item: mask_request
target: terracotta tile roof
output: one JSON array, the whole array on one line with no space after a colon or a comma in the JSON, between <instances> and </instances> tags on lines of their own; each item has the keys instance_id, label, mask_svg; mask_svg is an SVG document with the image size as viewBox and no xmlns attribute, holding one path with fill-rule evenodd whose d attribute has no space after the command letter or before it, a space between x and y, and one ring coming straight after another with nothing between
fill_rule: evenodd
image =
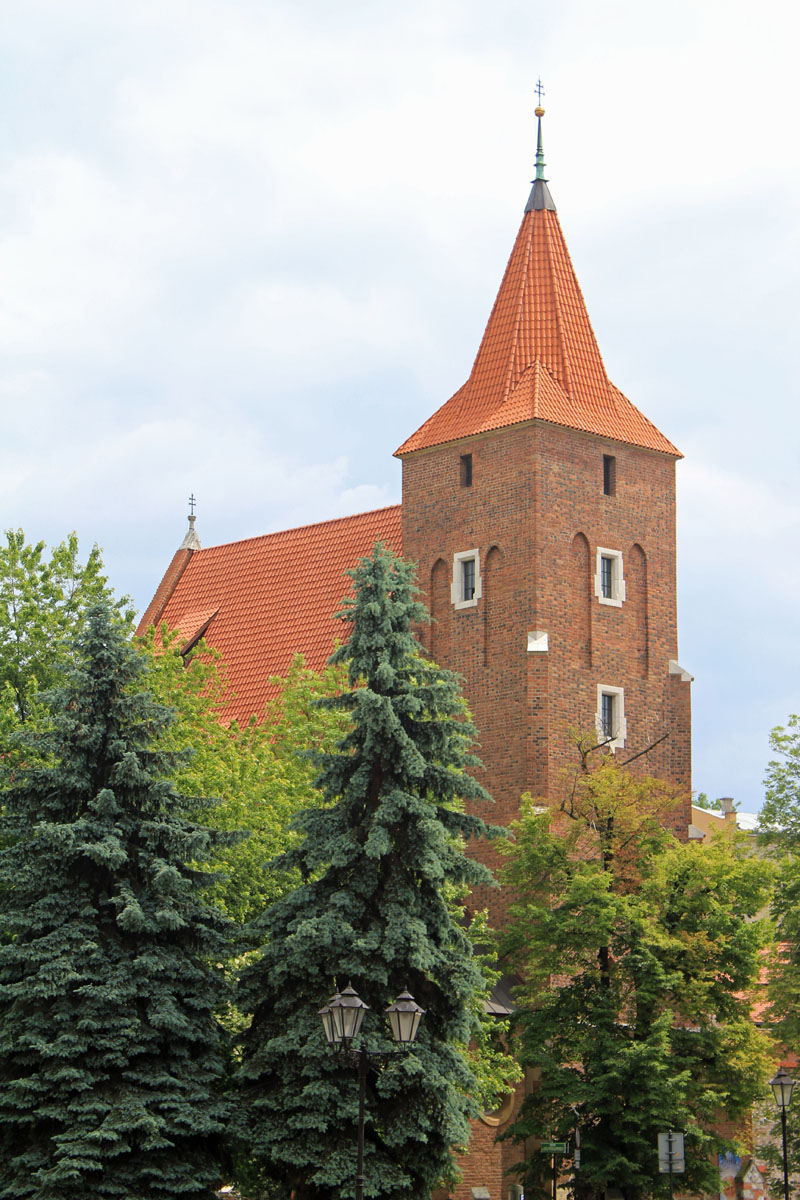
<instances>
[{"instance_id":1,"label":"terracotta tile roof","mask_svg":"<svg viewBox=\"0 0 800 1200\"><path fill-rule=\"evenodd\" d=\"M382 539L396 551L401 552L401 507L393 507L191 552L178 573L172 563L138 630L143 633L149 623L165 621L170 629L179 629L183 643L191 643L207 625L206 640L221 654L235 697L225 716L245 722L254 713L260 713L273 692L268 678L285 674L296 652L302 653L310 667L321 668L346 628L333 617L351 584L343 573L371 550L376 540Z\"/></svg>"},{"instance_id":2,"label":"terracotta tile roof","mask_svg":"<svg viewBox=\"0 0 800 1200\"><path fill-rule=\"evenodd\" d=\"M207 606L198 610L190 610L182 614L175 630L178 634L181 653L186 653L205 633L219 611L217 607L208 608Z\"/></svg>"},{"instance_id":3,"label":"terracotta tile roof","mask_svg":"<svg viewBox=\"0 0 800 1200\"><path fill-rule=\"evenodd\" d=\"M154 596L140 621L139 631L144 631L152 624L156 623L160 614L179 581L182 574L192 557L192 551L187 549L182 545L176 552L164 575Z\"/></svg>"},{"instance_id":4,"label":"terracotta tile roof","mask_svg":"<svg viewBox=\"0 0 800 1200\"><path fill-rule=\"evenodd\" d=\"M417 450L531 419L538 419L678 456L676 448L608 379L555 210L539 209L525 214L471 372L466 383L395 452L399 457Z\"/></svg>"}]
</instances>

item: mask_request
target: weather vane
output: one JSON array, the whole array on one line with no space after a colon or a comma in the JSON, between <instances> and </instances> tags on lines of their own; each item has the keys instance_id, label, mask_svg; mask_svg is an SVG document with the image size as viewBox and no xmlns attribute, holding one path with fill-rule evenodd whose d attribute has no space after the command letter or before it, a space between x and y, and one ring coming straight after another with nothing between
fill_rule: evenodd
<instances>
[{"instance_id":1,"label":"weather vane","mask_svg":"<svg viewBox=\"0 0 800 1200\"><path fill-rule=\"evenodd\" d=\"M194 516L194 511L196 503L196 499L192 493L189 498L189 503L190 507L191 515Z\"/></svg>"},{"instance_id":2,"label":"weather vane","mask_svg":"<svg viewBox=\"0 0 800 1200\"><path fill-rule=\"evenodd\" d=\"M545 93L545 90L542 85L541 78L539 78L536 85L534 89L537 94L538 100L538 106L541 107L541 101L542 97Z\"/></svg>"}]
</instances>

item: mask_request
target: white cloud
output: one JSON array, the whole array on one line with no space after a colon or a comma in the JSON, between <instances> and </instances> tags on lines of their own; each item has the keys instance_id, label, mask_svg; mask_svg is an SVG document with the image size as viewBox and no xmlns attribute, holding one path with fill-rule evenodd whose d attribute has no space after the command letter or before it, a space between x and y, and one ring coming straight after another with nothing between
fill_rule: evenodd
<instances>
[{"instance_id":1,"label":"white cloud","mask_svg":"<svg viewBox=\"0 0 800 1200\"><path fill-rule=\"evenodd\" d=\"M144 301L147 290L131 235L132 227L137 246L144 241L138 204L125 195L100 172L72 156L54 154L21 159L0 178L0 185L12 198L16 216L0 233L0 270L5 282L0 310L0 344L5 354L47 350L100 350L108 321L119 320Z\"/></svg>"},{"instance_id":2,"label":"white cloud","mask_svg":"<svg viewBox=\"0 0 800 1200\"><path fill-rule=\"evenodd\" d=\"M231 324L234 339L257 348L269 360L273 369L289 362L297 380L311 378L322 384L330 377L332 369L347 373L355 365L362 369L381 356L398 357L409 344L424 341L425 335L409 303L410 298L361 281L355 288L318 283L308 285L275 279L256 282L236 297L238 314Z\"/></svg>"},{"instance_id":3,"label":"white cloud","mask_svg":"<svg viewBox=\"0 0 800 1200\"><path fill-rule=\"evenodd\" d=\"M568 0L557 6L459 0L330 4L251 0L29 1L0 15L0 102L10 118L0 132L0 418L0 496L5 522L53 539L77 526L83 541L104 543L115 582L144 605L182 534L188 491L200 496L198 526L206 544L394 501L398 484L393 447L465 380L526 199L534 151L533 84L540 71L546 87L545 149L553 192L612 376L688 455L679 468L680 636L698 665L695 742L708 791L734 728L742 786L757 792L763 746L752 737L796 691L800 654L793 613L798 589L796 488L798 371L795 323L798 294L800 156L794 126L795 51L800 13L780 0L676 0L669 10L633 0Z\"/></svg>"},{"instance_id":4,"label":"white cloud","mask_svg":"<svg viewBox=\"0 0 800 1200\"><path fill-rule=\"evenodd\" d=\"M758 590L762 591L771 583L785 590L800 589L800 557L780 553L780 548L797 543L800 526L800 501L796 487L783 486L766 478L750 478L690 455L680 469L680 506L685 526L682 532L684 558L690 569L696 571L703 567L741 573L743 559L753 564L752 576L759 579Z\"/></svg>"}]
</instances>

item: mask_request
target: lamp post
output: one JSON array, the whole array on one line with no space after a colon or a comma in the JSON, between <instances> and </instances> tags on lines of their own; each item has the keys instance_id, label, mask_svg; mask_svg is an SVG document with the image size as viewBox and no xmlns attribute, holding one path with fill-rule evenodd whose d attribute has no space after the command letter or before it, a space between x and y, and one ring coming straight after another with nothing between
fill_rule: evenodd
<instances>
[{"instance_id":1,"label":"lamp post","mask_svg":"<svg viewBox=\"0 0 800 1200\"><path fill-rule=\"evenodd\" d=\"M408 1050L415 1039L425 1010L418 1006L407 989L385 1011L396 1047L393 1051L369 1052L362 1043L356 1049L353 1044L360 1031L365 1012L370 1010L349 984L341 993L337 992L319 1012L328 1045L336 1051L346 1054L357 1068L359 1080L358 1146L355 1200L363 1200L364 1177L363 1172L365 1130L365 1101L368 1064Z\"/></svg>"},{"instance_id":2,"label":"lamp post","mask_svg":"<svg viewBox=\"0 0 800 1200\"><path fill-rule=\"evenodd\" d=\"M791 1078L782 1065L776 1075L770 1082L771 1089L781 1113L784 1186L784 1200L789 1200L786 1112L790 1104L796 1081Z\"/></svg>"}]
</instances>

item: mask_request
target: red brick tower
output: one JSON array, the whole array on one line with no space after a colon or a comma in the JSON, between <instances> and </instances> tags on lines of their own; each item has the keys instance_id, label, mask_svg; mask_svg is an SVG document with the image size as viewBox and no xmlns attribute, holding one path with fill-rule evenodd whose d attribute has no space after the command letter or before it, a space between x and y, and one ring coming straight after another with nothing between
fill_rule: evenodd
<instances>
[{"instance_id":1,"label":"red brick tower","mask_svg":"<svg viewBox=\"0 0 800 1200\"><path fill-rule=\"evenodd\" d=\"M509 261L468 381L396 452L403 460L402 553L415 561L435 622L425 636L436 660L461 674L480 735L486 782L497 804L490 818L504 825L514 820L523 791L559 800L562 769L578 763L570 730L599 731L623 761L641 753L635 766L680 785L686 797L674 825L685 836L690 818L690 679L677 662L675 539L675 447L608 380L546 181L541 142L541 108L535 178ZM182 633L187 649L202 633L221 653L237 696L235 717L262 712L271 676L283 673L298 650L316 668L329 656L336 630L331 618L341 594L343 572L380 537L400 549L400 513L395 508L201 550L192 528L172 562L140 626L164 620ZM475 1124L456 1200L504 1200L517 1191L504 1173L518 1157L517 1148L494 1140L511 1116L517 1099ZM504 893L495 890L485 897L496 927L505 919Z\"/></svg>"},{"instance_id":2,"label":"red brick tower","mask_svg":"<svg viewBox=\"0 0 800 1200\"><path fill-rule=\"evenodd\" d=\"M396 452L403 462L403 553L414 561L434 619L427 641L436 660L464 675L499 824L514 819L522 791L557 799L562 769L578 761L570 730L594 730L612 740L622 761L652 747L638 762L648 773L667 778L685 789L685 805L675 818L676 828L685 835L690 813L690 678L677 663L675 525L675 447L608 380L544 174L540 108L536 178L469 380ZM496 924L503 919L502 897L489 901Z\"/></svg>"}]
</instances>

